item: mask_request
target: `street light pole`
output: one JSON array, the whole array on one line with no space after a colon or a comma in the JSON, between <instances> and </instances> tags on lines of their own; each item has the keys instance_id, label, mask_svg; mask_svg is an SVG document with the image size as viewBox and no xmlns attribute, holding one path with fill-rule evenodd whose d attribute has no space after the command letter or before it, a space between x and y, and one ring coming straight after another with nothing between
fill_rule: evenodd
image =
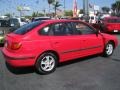
<instances>
[{"instance_id":1,"label":"street light pole","mask_svg":"<svg viewBox=\"0 0 120 90\"><path fill-rule=\"evenodd\" d=\"M89 9L88 4L88 0L83 0L83 7L84 15L89 15Z\"/></svg>"},{"instance_id":2,"label":"street light pole","mask_svg":"<svg viewBox=\"0 0 120 90\"><path fill-rule=\"evenodd\" d=\"M64 17L65 15L65 10L66 6L65 5L66 5L65 0L64 0Z\"/></svg>"}]
</instances>

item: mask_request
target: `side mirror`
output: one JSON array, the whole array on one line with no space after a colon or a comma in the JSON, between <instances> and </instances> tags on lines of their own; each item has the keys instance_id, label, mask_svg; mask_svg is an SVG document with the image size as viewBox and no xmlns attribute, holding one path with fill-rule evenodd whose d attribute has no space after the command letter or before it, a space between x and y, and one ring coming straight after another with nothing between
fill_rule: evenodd
<instances>
[{"instance_id":1,"label":"side mirror","mask_svg":"<svg viewBox=\"0 0 120 90\"><path fill-rule=\"evenodd\" d=\"M98 29L96 29L96 35L97 37L100 32L100 30Z\"/></svg>"}]
</instances>

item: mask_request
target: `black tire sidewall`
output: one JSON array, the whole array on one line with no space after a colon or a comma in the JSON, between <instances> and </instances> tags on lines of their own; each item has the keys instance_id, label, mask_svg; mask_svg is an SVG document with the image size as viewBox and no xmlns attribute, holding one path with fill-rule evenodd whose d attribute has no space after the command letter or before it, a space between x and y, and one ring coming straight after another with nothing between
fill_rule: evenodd
<instances>
[{"instance_id":1,"label":"black tire sidewall","mask_svg":"<svg viewBox=\"0 0 120 90\"><path fill-rule=\"evenodd\" d=\"M57 63L57 57L52 53L44 53L41 55L40 56L37 60L36 64L35 65L36 68L38 73L41 74L46 75L44 74L48 74L54 72L57 66L58 61ZM53 69L49 71L45 71L41 68L40 64L41 66L41 61L45 56L49 56L48 55L53 57L55 61L55 64Z\"/></svg>"}]
</instances>

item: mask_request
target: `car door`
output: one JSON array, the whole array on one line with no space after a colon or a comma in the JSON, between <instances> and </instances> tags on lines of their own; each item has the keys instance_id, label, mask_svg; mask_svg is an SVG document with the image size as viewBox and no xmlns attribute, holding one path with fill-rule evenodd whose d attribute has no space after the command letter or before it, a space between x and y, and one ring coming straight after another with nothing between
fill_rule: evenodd
<instances>
[{"instance_id":1,"label":"car door","mask_svg":"<svg viewBox=\"0 0 120 90\"><path fill-rule=\"evenodd\" d=\"M81 46L80 42L82 41L78 41L78 38L77 40L75 33L74 35L74 31L72 27L71 22L66 22L68 23L57 23L53 24L51 29L50 31L51 35L49 36L51 41L51 44L54 49L55 50L59 53L60 57L60 61L62 62L63 61L70 60L78 57L79 53L79 49Z\"/></svg>"},{"instance_id":2,"label":"car door","mask_svg":"<svg viewBox=\"0 0 120 90\"><path fill-rule=\"evenodd\" d=\"M77 37L79 40L80 42L81 40L80 45L80 50L79 48L80 57L86 56L94 54L101 53L103 50L104 46L103 42L103 38L100 34L96 34L95 30L93 28L86 24L81 22L74 22L73 25L75 29L76 27L76 31Z\"/></svg>"}]
</instances>

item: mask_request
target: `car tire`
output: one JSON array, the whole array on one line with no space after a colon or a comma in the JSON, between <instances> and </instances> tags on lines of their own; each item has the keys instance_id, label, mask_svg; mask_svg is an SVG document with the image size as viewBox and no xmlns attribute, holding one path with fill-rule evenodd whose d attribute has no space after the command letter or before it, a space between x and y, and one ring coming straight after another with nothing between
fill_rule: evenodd
<instances>
[{"instance_id":1,"label":"car tire","mask_svg":"<svg viewBox=\"0 0 120 90\"><path fill-rule=\"evenodd\" d=\"M104 50L103 55L104 57L108 57L112 55L114 50L114 44L112 42L108 42L105 47Z\"/></svg>"},{"instance_id":2,"label":"car tire","mask_svg":"<svg viewBox=\"0 0 120 90\"><path fill-rule=\"evenodd\" d=\"M58 60L56 56L57 55L55 55L52 53L43 53L37 60L35 67L36 65L36 69L39 74L43 74L43 75L52 73L53 72L56 70L57 65L58 61L57 63Z\"/></svg>"}]
</instances>

